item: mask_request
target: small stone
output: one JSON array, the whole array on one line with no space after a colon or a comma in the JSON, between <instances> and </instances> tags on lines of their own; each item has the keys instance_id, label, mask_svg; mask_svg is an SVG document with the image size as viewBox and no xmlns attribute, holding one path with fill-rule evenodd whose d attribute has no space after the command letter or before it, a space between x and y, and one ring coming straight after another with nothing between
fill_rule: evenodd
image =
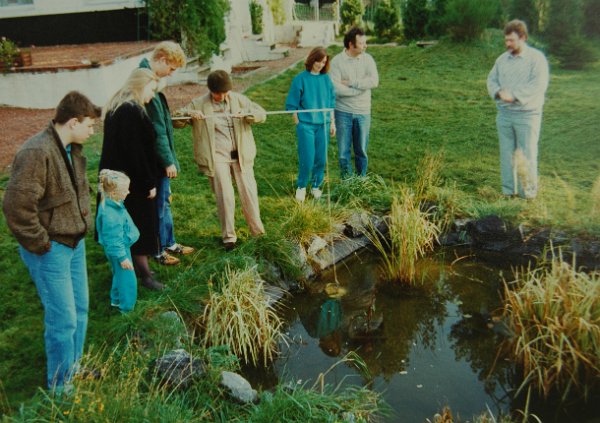
<instances>
[{"instance_id":1,"label":"small stone","mask_svg":"<svg viewBox=\"0 0 600 423\"><path fill-rule=\"evenodd\" d=\"M223 371L221 374L221 385L227 389L230 396L241 403L253 403L257 401L258 397L257 391L253 389L249 382L241 376L233 372Z\"/></svg>"}]
</instances>

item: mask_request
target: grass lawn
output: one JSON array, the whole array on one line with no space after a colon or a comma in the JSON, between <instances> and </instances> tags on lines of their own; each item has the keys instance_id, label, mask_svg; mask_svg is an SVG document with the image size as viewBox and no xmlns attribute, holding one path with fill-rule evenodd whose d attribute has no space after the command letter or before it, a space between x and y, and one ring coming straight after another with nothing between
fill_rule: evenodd
<instances>
[{"instance_id":1,"label":"grass lawn","mask_svg":"<svg viewBox=\"0 0 600 423\"><path fill-rule=\"evenodd\" d=\"M585 71L565 71L552 66L540 142L540 191L536 201L506 200L501 196L497 136L495 126L495 106L487 94L485 81L495 59L503 50L501 32L489 32L482 41L468 45L458 45L444 42L429 48L405 47L369 47L380 72L380 87L373 92L373 105L369 171L381 176L389 183L412 183L420 159L427 153L443 153L443 191L461 216L479 216L495 213L514 221L565 228L597 236L600 232L600 163L600 62ZM297 167L296 139L291 117L276 115L254 129L258 152L255 167L263 219L269 237L251 240L240 212L237 216L241 246L235 253L226 255L222 251L214 200L206 177L199 174L192 160L190 128L176 130L176 145L183 172L172 184L176 234L179 242L196 247L199 251L175 268L156 268L160 279L172 287L161 294L140 289L137 309L127 318L114 313L109 307L110 271L103 252L89 235L87 242L90 283L90 320L87 346L112 347L126 335L147 326L158 312L176 307L183 316L191 318L201 312L201 301L206 295L206 282L213 271L221 271L225 262L241 265L248 262L258 263L260 269L265 269L265 259L282 263L293 275L293 265L287 262L286 250L281 248L285 223L296 206L292 198ZM0 271L3 288L0 292L0 413L14 413L20 402L28 401L44 382L45 365L42 310L34 287L17 253L17 245L0 217ZM281 110L292 78L301 70L302 65L252 89L247 94L267 110ZM96 181L101 137L95 136L86 144L90 180ZM339 183L335 142L329 148L328 178L332 187ZM8 179L5 174L0 181L2 188Z\"/></svg>"}]
</instances>

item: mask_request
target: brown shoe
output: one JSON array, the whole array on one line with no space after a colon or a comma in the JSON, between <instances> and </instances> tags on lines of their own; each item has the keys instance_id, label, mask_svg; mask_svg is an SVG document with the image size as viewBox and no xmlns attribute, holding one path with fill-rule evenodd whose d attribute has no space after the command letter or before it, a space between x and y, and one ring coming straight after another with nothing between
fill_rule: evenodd
<instances>
[{"instance_id":1,"label":"brown shoe","mask_svg":"<svg viewBox=\"0 0 600 423\"><path fill-rule=\"evenodd\" d=\"M163 252L160 256L156 257L156 260L162 265L168 265L166 266L172 265L176 265L180 263L179 259L169 254L165 251L163 251Z\"/></svg>"},{"instance_id":2,"label":"brown shoe","mask_svg":"<svg viewBox=\"0 0 600 423\"><path fill-rule=\"evenodd\" d=\"M233 250L236 246L236 243L234 242L226 242L222 245L224 245L224 250L228 252Z\"/></svg>"},{"instance_id":3,"label":"brown shoe","mask_svg":"<svg viewBox=\"0 0 600 423\"><path fill-rule=\"evenodd\" d=\"M168 253L172 254L176 254L187 255L192 253L196 250L193 247L185 246L181 244L177 243L172 246L165 249Z\"/></svg>"}]
</instances>

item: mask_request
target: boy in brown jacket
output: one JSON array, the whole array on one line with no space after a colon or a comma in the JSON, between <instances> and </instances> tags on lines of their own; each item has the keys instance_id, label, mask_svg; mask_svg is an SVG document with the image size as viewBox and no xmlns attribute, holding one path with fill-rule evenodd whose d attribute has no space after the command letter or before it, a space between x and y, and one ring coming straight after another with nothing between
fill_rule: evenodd
<instances>
[{"instance_id":1,"label":"boy in brown jacket","mask_svg":"<svg viewBox=\"0 0 600 423\"><path fill-rule=\"evenodd\" d=\"M94 131L93 127L96 118L100 117L102 111L81 93L74 91L67 94L57 106L55 116L46 129L29 139L18 151L13 162L11 177L6 188L3 203L3 211L9 228L19 243L19 252L35 284L44 309L45 339L47 362L47 382L50 389L61 392L65 389L82 354L88 319L88 287L84 237L93 220L90 210L89 183L86 176L86 159L82 154L82 144Z\"/></svg>"}]
</instances>

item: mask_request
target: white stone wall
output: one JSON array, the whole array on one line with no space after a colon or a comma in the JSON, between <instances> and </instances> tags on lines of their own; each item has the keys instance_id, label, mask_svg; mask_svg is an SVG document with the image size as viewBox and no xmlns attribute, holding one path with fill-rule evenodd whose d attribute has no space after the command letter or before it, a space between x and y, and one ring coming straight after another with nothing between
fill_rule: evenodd
<instances>
[{"instance_id":1,"label":"white stone wall","mask_svg":"<svg viewBox=\"0 0 600 423\"><path fill-rule=\"evenodd\" d=\"M0 74L0 104L16 107L31 108L54 108L66 93L72 90L77 90L88 96L96 105L103 106L108 100L123 84L131 72L137 67L142 58L149 55L139 55L117 62L109 66L71 71L66 70L55 72L25 73L12 73Z\"/></svg>"}]
</instances>

